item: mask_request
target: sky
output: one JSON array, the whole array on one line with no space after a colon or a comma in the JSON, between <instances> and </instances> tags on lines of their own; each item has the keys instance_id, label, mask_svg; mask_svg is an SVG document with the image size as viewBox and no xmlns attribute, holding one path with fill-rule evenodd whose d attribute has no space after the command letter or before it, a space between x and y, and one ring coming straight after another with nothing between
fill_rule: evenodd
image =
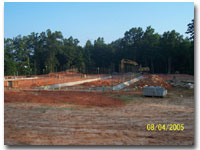
<instances>
[{"instance_id":1,"label":"sky","mask_svg":"<svg viewBox=\"0 0 200 150\"><path fill-rule=\"evenodd\" d=\"M167 3L159 2L160 3L152 2L150 3L144 2L114 3L105 3L107 2L97 3L87 2L83 3L61 2L57 3L49 2L4 2L4 38L12 38L18 35L26 36L33 32L40 33L49 29L52 31L61 31L64 37L67 38L71 36L78 39L81 46L84 46L87 40L95 41L99 36L104 38L106 44L123 37L125 32L134 27L142 27L144 31L148 25L154 28L156 33L162 34L167 31L175 30L186 37L187 24L194 18L194 3L190 2L165 2Z\"/></svg>"}]
</instances>

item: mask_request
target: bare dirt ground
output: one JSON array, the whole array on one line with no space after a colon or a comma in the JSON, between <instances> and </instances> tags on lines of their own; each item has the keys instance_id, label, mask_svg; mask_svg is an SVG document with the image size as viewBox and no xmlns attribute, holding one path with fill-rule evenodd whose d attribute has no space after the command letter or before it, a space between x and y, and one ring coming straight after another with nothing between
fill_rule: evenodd
<instances>
[{"instance_id":1,"label":"bare dirt ground","mask_svg":"<svg viewBox=\"0 0 200 150\"><path fill-rule=\"evenodd\" d=\"M194 145L194 89L174 88L170 88L167 97L163 98L142 97L140 91L130 92L113 92L95 93L62 91L40 92L25 92L21 91L15 92L5 91L5 103L4 110L5 120L4 124L5 144L8 145ZM185 129L182 131L147 131L146 127L148 123L177 124L184 124Z\"/></svg>"},{"instance_id":2,"label":"bare dirt ground","mask_svg":"<svg viewBox=\"0 0 200 150\"><path fill-rule=\"evenodd\" d=\"M103 95L103 94L92 92L87 92L67 91L20 91L5 91L4 93L5 97L4 99L5 103L27 103L25 102L32 103L38 103L54 105L54 104L71 103L80 105L93 106L106 107L104 106L114 107L112 106L124 105L124 102L117 98L109 97Z\"/></svg>"}]
</instances>

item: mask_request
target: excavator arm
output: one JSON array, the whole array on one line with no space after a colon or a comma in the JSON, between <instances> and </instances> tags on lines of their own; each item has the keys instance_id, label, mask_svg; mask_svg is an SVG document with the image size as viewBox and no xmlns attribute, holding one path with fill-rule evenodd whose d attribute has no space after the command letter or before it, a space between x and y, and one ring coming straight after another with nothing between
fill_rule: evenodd
<instances>
[{"instance_id":1,"label":"excavator arm","mask_svg":"<svg viewBox=\"0 0 200 150\"><path fill-rule=\"evenodd\" d=\"M122 73L124 73L124 65L126 64L130 64L136 66L140 65L136 62L128 59L122 59L121 62L120 68ZM149 72L150 70L150 68L148 67L142 67L141 64L138 68L138 71L142 73L145 72Z\"/></svg>"},{"instance_id":2,"label":"excavator arm","mask_svg":"<svg viewBox=\"0 0 200 150\"><path fill-rule=\"evenodd\" d=\"M121 62L121 67L120 65L121 72L124 72L124 64L129 64L133 65L138 66L138 63L134 61L127 59L122 59Z\"/></svg>"}]
</instances>

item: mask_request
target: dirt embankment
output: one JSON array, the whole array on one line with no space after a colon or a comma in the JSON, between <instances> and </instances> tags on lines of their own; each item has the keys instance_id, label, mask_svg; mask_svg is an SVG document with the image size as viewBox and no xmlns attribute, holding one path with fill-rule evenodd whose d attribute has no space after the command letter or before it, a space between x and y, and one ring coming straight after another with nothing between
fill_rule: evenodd
<instances>
[{"instance_id":1,"label":"dirt embankment","mask_svg":"<svg viewBox=\"0 0 200 150\"><path fill-rule=\"evenodd\" d=\"M40 103L58 104L61 103L71 103L80 105L95 106L104 107L108 106L112 107L113 106L117 106L124 105L124 102L117 98L115 98L107 97L100 93L85 92L65 91L49 91L31 92L25 91L19 92L15 92L5 91L4 94L5 96L4 101L7 103L23 102Z\"/></svg>"}]
</instances>

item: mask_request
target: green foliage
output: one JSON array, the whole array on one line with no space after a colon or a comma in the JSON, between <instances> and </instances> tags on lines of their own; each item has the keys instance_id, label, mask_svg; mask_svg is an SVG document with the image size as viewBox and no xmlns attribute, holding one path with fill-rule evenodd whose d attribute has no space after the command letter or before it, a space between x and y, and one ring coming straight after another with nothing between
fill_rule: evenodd
<instances>
[{"instance_id":1,"label":"green foliage","mask_svg":"<svg viewBox=\"0 0 200 150\"><path fill-rule=\"evenodd\" d=\"M79 40L72 37L64 38L61 32L57 31L53 32L49 29L45 32L37 33L31 33L30 35L21 37L20 35L12 39L4 39L4 71L5 75L22 75L45 74L51 72L65 71L67 69L76 68L83 73L105 73L118 72L121 59L130 59L135 61L144 66L149 66L152 73L174 73L178 71L182 73L194 74L194 20L192 23L188 24L188 29L186 33L190 34L190 39L185 38L174 30L165 32L161 35L155 32L155 31L151 26L147 27L145 31L140 27L131 29L125 32L124 37L121 38L109 44L105 43L103 38L99 37L93 43L88 40L84 47L79 46Z\"/></svg>"},{"instance_id":2,"label":"green foliage","mask_svg":"<svg viewBox=\"0 0 200 150\"><path fill-rule=\"evenodd\" d=\"M190 34L190 40L194 41L194 18L191 23L188 24L188 28L186 33L189 34Z\"/></svg>"},{"instance_id":3,"label":"green foliage","mask_svg":"<svg viewBox=\"0 0 200 150\"><path fill-rule=\"evenodd\" d=\"M7 75L15 75L13 74L17 71L16 64L17 64L14 57L14 52L13 43L11 39L4 39L4 74Z\"/></svg>"}]
</instances>

